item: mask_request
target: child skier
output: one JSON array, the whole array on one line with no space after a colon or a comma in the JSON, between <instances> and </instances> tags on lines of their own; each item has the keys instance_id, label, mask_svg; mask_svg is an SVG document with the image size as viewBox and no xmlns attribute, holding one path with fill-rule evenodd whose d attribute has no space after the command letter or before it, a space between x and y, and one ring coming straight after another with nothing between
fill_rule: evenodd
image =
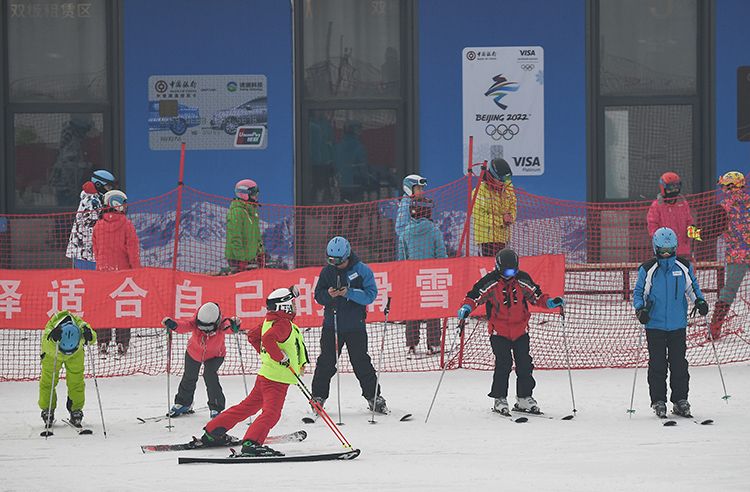
<instances>
[{"instance_id":1,"label":"child skier","mask_svg":"<svg viewBox=\"0 0 750 492\"><path fill-rule=\"evenodd\" d=\"M516 221L517 209L517 200L513 185L511 182L512 172L507 162L501 158L492 160L479 187L473 211L474 229L474 236L476 243L481 247L481 256L494 256L508 244L511 238L512 224Z\"/></svg>"},{"instance_id":2,"label":"child skier","mask_svg":"<svg viewBox=\"0 0 750 492\"><path fill-rule=\"evenodd\" d=\"M270 293L266 301L268 313L263 324L248 331L248 339L260 355L261 364L254 387L248 396L240 403L231 407L209 422L204 428L205 432L201 439L205 446L223 446L229 438L226 433L238 423L261 411L261 415L253 421L244 435L241 456L284 456L280 452L263 445L270 431L280 419L289 385L296 384L297 380L293 372L300 376L304 375L305 367L309 360L303 337L298 327L292 321L296 312L294 299L300 294L295 285L290 288L279 288Z\"/></svg>"},{"instance_id":3,"label":"child skier","mask_svg":"<svg viewBox=\"0 0 750 492\"><path fill-rule=\"evenodd\" d=\"M41 410L41 416L47 428L52 425L57 400L56 391L60 370L64 366L66 371L67 397L66 407L70 413L70 422L75 426L81 426L83 415L82 409L85 402L84 363L85 355L83 345L96 343L96 334L83 319L66 310L62 310L54 314L47 323L41 338L41 362L42 370L40 379L38 404Z\"/></svg>"},{"instance_id":4,"label":"child skier","mask_svg":"<svg viewBox=\"0 0 750 492\"><path fill-rule=\"evenodd\" d=\"M235 197L231 202L227 218L227 234L225 250L225 255L229 265L229 273L235 273L247 269L250 264L261 268L264 267L264 251L259 222L258 204L259 187L255 181L248 179L244 179L236 183L234 191Z\"/></svg>"},{"instance_id":5,"label":"child skier","mask_svg":"<svg viewBox=\"0 0 750 492\"><path fill-rule=\"evenodd\" d=\"M206 387L211 419L224 410L226 401L218 376L218 371L223 363L226 352L225 341L226 329L238 333L241 320L236 317L222 319L219 305L213 302L209 302L202 305L193 318L176 321L168 317L164 318L162 323L165 327L178 333L191 333L186 352L184 373L174 400L174 405L170 410L167 415L174 418L192 412L192 405L201 364L204 368L203 377Z\"/></svg>"},{"instance_id":6,"label":"child skier","mask_svg":"<svg viewBox=\"0 0 750 492\"><path fill-rule=\"evenodd\" d=\"M113 189L115 178L108 170L95 170L92 175L91 180L84 183L80 196L80 202L72 227L66 252L66 256L73 260L74 268L89 270L95 270L95 257L93 251L92 237L94 225L99 218L99 210L103 207L105 193Z\"/></svg>"},{"instance_id":7,"label":"child skier","mask_svg":"<svg viewBox=\"0 0 750 492\"><path fill-rule=\"evenodd\" d=\"M411 199L410 212L410 220L399 239L398 260L417 259L447 258L446 250L442 234L432 220L433 201L428 198L415 196ZM441 336L439 319L426 319L428 355L440 353L440 342ZM408 349L407 356L414 356L420 339L420 321L407 321L405 335Z\"/></svg>"},{"instance_id":8,"label":"child skier","mask_svg":"<svg viewBox=\"0 0 750 492\"><path fill-rule=\"evenodd\" d=\"M403 179L402 186L404 194L399 203L396 220L395 227L397 238L400 238L408 225L410 220L410 209L412 198L421 197L424 193L427 183L426 178L416 174L412 174L407 176Z\"/></svg>"},{"instance_id":9,"label":"child skier","mask_svg":"<svg viewBox=\"0 0 750 492\"><path fill-rule=\"evenodd\" d=\"M492 387L488 396L494 399L493 410L504 415L509 415L507 397L509 377L514 360L516 366L515 370L517 378L515 410L538 414L542 413L532 393L536 383L532 375L533 366L529 343L528 324L530 317L528 303L536 304L543 303L550 309L562 306L564 302L562 297L549 298L532 279L528 273L519 270L519 257L512 249L503 249L496 256L495 269L480 279L467 294L463 305L458 311L458 318L464 320L481 303L486 303L486 307L491 346L496 359Z\"/></svg>"},{"instance_id":10,"label":"child skier","mask_svg":"<svg viewBox=\"0 0 750 492\"><path fill-rule=\"evenodd\" d=\"M96 260L96 270L101 271L113 271L140 268L140 253L139 242L135 228L130 220L125 216L126 210L127 196L121 190L110 190L104 196L104 205L102 217L96 222L93 232L93 249ZM128 350L131 333L129 328L116 329L117 356L124 356ZM99 328L99 354L106 357L112 336L110 328Z\"/></svg>"},{"instance_id":11,"label":"child skier","mask_svg":"<svg viewBox=\"0 0 750 492\"><path fill-rule=\"evenodd\" d=\"M691 249L689 239L700 240L700 230L695 227L690 207L686 199L681 194L681 179L679 175L673 172L666 172L660 177L659 184L660 193L652 203L647 214L647 223L649 235L653 237L656 230L663 227L672 229L677 236L679 244L677 254L685 258L691 258Z\"/></svg>"},{"instance_id":12,"label":"child skier","mask_svg":"<svg viewBox=\"0 0 750 492\"><path fill-rule=\"evenodd\" d=\"M678 240L674 231L668 228L661 228L655 231L652 241L655 258L641 264L638 270L638 277L633 294L633 303L638 321L644 325L649 355L648 379L651 407L659 418L667 418L667 395L666 378L669 365L671 397L674 413L685 417L692 417L688 400L688 363L685 357L686 347L687 303L686 294L694 303L693 315L696 311L705 316L709 307L703 297L690 262L676 255L678 248Z\"/></svg>"}]
</instances>

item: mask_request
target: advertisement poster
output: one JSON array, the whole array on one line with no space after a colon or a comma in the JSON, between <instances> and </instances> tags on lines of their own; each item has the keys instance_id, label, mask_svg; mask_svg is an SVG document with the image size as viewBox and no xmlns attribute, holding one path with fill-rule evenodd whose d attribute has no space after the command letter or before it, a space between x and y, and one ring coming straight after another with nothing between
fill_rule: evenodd
<instances>
[{"instance_id":1,"label":"advertisement poster","mask_svg":"<svg viewBox=\"0 0 750 492\"><path fill-rule=\"evenodd\" d=\"M154 75L149 77L148 123L149 133L149 146L151 150L177 150L184 141L188 149L263 149L267 147L268 129L267 79L265 75Z\"/></svg>"},{"instance_id":2,"label":"advertisement poster","mask_svg":"<svg viewBox=\"0 0 750 492\"><path fill-rule=\"evenodd\" d=\"M543 49L539 46L520 47L466 47L462 53L463 135L463 161L461 165L465 174L468 161L468 138L473 135L473 164L502 156L508 163L515 176L535 176L544 174L544 110ZM481 171L475 167L475 175Z\"/></svg>"}]
</instances>

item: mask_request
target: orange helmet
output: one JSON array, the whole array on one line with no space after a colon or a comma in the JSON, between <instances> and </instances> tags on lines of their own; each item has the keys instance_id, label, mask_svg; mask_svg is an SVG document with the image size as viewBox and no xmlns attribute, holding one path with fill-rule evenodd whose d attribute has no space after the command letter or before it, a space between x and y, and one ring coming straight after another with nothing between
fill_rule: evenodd
<instances>
[{"instance_id":1,"label":"orange helmet","mask_svg":"<svg viewBox=\"0 0 750 492\"><path fill-rule=\"evenodd\" d=\"M681 180L680 176L676 173L672 172L665 172L660 178L659 183L660 191L663 197L675 197L680 193L681 189Z\"/></svg>"},{"instance_id":2,"label":"orange helmet","mask_svg":"<svg viewBox=\"0 0 750 492\"><path fill-rule=\"evenodd\" d=\"M746 181L745 176L741 172L735 171L730 171L721 176L718 181L718 184L723 187L734 188L740 189L745 187Z\"/></svg>"}]
</instances>

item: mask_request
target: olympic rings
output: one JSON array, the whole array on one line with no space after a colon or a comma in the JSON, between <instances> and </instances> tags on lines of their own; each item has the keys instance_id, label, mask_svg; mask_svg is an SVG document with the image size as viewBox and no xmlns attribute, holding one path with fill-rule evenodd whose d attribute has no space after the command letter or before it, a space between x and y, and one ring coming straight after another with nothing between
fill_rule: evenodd
<instances>
[{"instance_id":1,"label":"olympic rings","mask_svg":"<svg viewBox=\"0 0 750 492\"><path fill-rule=\"evenodd\" d=\"M535 68L535 65L533 64L522 64L521 66L522 70L527 71L529 71Z\"/></svg>"},{"instance_id":2,"label":"olympic rings","mask_svg":"<svg viewBox=\"0 0 750 492\"><path fill-rule=\"evenodd\" d=\"M489 136L496 140L504 139L508 141L518 134L520 130L519 126L516 124L507 125L503 124L496 125L488 124L485 129L485 133Z\"/></svg>"}]
</instances>

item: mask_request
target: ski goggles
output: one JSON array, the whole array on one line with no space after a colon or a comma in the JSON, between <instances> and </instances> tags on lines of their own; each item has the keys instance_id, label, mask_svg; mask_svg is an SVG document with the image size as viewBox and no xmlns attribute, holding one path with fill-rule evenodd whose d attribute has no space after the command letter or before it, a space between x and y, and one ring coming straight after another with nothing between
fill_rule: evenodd
<instances>
[{"instance_id":1,"label":"ski goggles","mask_svg":"<svg viewBox=\"0 0 750 492\"><path fill-rule=\"evenodd\" d=\"M427 186L427 182L426 178L421 178L417 180L414 180L412 186L416 186L417 185L425 187Z\"/></svg>"},{"instance_id":2,"label":"ski goggles","mask_svg":"<svg viewBox=\"0 0 750 492\"><path fill-rule=\"evenodd\" d=\"M349 259L347 258L349 257L342 257L328 256L327 259L327 264L337 266L342 264Z\"/></svg>"},{"instance_id":3,"label":"ski goggles","mask_svg":"<svg viewBox=\"0 0 750 492\"><path fill-rule=\"evenodd\" d=\"M505 278L510 278L516 276L518 269L511 268L507 268L502 271L502 276Z\"/></svg>"},{"instance_id":4,"label":"ski goggles","mask_svg":"<svg viewBox=\"0 0 750 492\"><path fill-rule=\"evenodd\" d=\"M664 185L664 192L667 194L677 194L680 192L681 188L681 184L679 183L669 183Z\"/></svg>"},{"instance_id":5,"label":"ski goggles","mask_svg":"<svg viewBox=\"0 0 750 492\"><path fill-rule=\"evenodd\" d=\"M656 251L657 256L666 258L667 257L675 256L677 247L658 247L657 246Z\"/></svg>"}]
</instances>

